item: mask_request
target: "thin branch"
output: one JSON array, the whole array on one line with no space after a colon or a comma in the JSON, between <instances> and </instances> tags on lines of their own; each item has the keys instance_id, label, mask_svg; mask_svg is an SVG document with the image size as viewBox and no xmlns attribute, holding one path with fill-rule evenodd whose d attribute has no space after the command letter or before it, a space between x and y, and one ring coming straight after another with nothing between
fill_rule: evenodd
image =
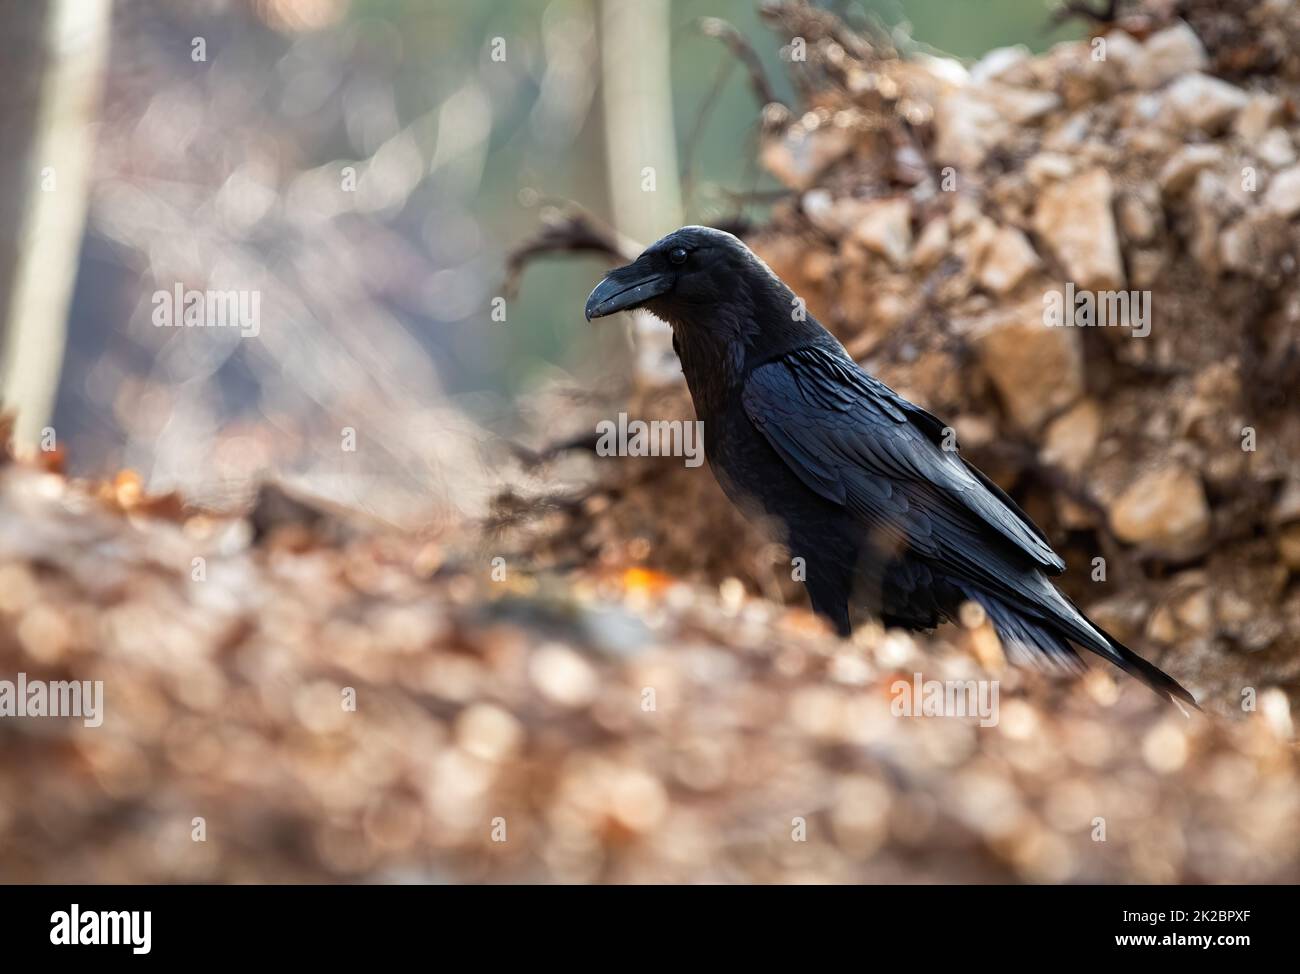
<instances>
[{"instance_id":1,"label":"thin branch","mask_svg":"<svg viewBox=\"0 0 1300 974\"><path fill-rule=\"evenodd\" d=\"M1054 11L1049 21L1049 29L1058 27L1072 19L1077 18L1089 21L1099 25L1109 25L1116 22L1118 10L1118 0L1108 0L1102 8L1094 9L1083 0L1066 0L1063 4Z\"/></svg>"},{"instance_id":2,"label":"thin branch","mask_svg":"<svg viewBox=\"0 0 1300 974\"><path fill-rule=\"evenodd\" d=\"M692 125L691 130L684 142L682 152L682 191L685 204L688 208L693 202L694 187L693 166L695 153L706 122L714 107L735 65L735 61L726 61L721 65L713 83L700 106Z\"/></svg>"},{"instance_id":3,"label":"thin branch","mask_svg":"<svg viewBox=\"0 0 1300 974\"><path fill-rule=\"evenodd\" d=\"M759 57L752 46L734 26L722 19L713 17L705 17L698 21L699 30L706 36L721 41L742 64L748 73L750 85L761 105L765 106L772 103L785 104L775 93L771 86Z\"/></svg>"},{"instance_id":4,"label":"thin branch","mask_svg":"<svg viewBox=\"0 0 1300 974\"><path fill-rule=\"evenodd\" d=\"M513 248L507 256L504 294L510 300L517 295L520 281L528 265L538 257L559 253L571 254L582 253L602 255L618 263L628 263L635 259L642 247L624 237L574 204L569 203L555 213L543 217L543 224L539 232Z\"/></svg>"}]
</instances>

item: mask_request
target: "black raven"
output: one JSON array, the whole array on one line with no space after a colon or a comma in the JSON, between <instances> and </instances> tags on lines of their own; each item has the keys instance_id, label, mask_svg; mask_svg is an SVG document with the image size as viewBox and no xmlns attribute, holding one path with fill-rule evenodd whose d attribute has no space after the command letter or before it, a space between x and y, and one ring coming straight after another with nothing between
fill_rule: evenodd
<instances>
[{"instance_id":1,"label":"black raven","mask_svg":"<svg viewBox=\"0 0 1300 974\"><path fill-rule=\"evenodd\" d=\"M695 225L677 230L646 249L633 263L611 272L592 292L584 309L588 319L640 307L667 322L704 434L706 457L724 491L747 515L765 516L782 525L791 555L802 559L811 606L843 635L851 633L850 608L870 610L887 625L926 630L955 617L965 602L979 603L1012 657L1076 671L1083 669L1075 644L1107 659L1164 696L1196 706L1193 696L1173 679L1093 624L1048 579L1066 568L1042 532L1000 488L957 453L945 424L863 370L774 273L735 236Z\"/></svg>"}]
</instances>

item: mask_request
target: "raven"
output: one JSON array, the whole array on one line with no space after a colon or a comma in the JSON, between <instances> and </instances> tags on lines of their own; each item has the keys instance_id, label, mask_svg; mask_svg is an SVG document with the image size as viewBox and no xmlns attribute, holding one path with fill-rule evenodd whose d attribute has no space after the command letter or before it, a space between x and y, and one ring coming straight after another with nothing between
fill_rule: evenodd
<instances>
[{"instance_id":1,"label":"raven","mask_svg":"<svg viewBox=\"0 0 1300 974\"><path fill-rule=\"evenodd\" d=\"M1084 669L1076 645L1105 658L1168 699L1197 704L1179 683L1092 623L1048 578L1066 569L1042 532L995 483L958 454L946 424L864 371L768 266L731 233L690 225L673 232L646 249L633 263L610 272L593 290L584 309L588 320L640 307L671 325L675 349L704 432L706 459L727 496L748 516L764 517L782 526L791 555L802 559L811 606L844 637L851 632L851 609L871 611L886 625L924 631L956 617L965 602L979 603L1013 659L1076 672Z\"/></svg>"}]
</instances>

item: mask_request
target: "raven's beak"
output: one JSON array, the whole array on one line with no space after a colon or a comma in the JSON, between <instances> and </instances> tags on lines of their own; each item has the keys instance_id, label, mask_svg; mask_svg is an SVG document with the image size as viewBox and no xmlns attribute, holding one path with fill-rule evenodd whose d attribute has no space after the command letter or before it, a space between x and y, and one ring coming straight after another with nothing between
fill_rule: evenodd
<instances>
[{"instance_id":1,"label":"raven's beak","mask_svg":"<svg viewBox=\"0 0 1300 974\"><path fill-rule=\"evenodd\" d=\"M635 308L668 290L672 282L668 275L648 271L638 265L639 261L613 271L601 281L591 293L585 307L585 315L588 321L620 311Z\"/></svg>"}]
</instances>

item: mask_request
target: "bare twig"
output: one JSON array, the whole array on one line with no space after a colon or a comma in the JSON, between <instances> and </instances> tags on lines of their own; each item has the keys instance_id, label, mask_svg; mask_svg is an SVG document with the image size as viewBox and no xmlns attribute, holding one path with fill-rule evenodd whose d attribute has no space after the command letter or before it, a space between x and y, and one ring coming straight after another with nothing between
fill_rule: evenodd
<instances>
[{"instance_id":1,"label":"bare twig","mask_svg":"<svg viewBox=\"0 0 1300 974\"><path fill-rule=\"evenodd\" d=\"M1066 0L1053 13L1049 21L1049 29L1058 27L1072 19L1077 18L1089 21L1099 25L1111 25L1117 20L1118 0L1107 0L1104 6L1098 9L1091 8L1084 0Z\"/></svg>"},{"instance_id":2,"label":"bare twig","mask_svg":"<svg viewBox=\"0 0 1300 974\"><path fill-rule=\"evenodd\" d=\"M550 443L538 450L534 450L514 441L507 441L510 450L526 469L533 469L563 453L574 452L595 452L599 437L597 433L584 433L570 438Z\"/></svg>"},{"instance_id":3,"label":"bare twig","mask_svg":"<svg viewBox=\"0 0 1300 974\"><path fill-rule=\"evenodd\" d=\"M694 188L693 167L695 151L708 119L734 67L735 61L726 61L721 65L714 82L698 110L690 132L683 144L682 153L682 176L683 198L688 208L693 200Z\"/></svg>"},{"instance_id":4,"label":"bare twig","mask_svg":"<svg viewBox=\"0 0 1300 974\"><path fill-rule=\"evenodd\" d=\"M785 104L773 91L761 61L754 49L734 26L722 19L713 17L705 17L698 20L698 27L704 35L721 41L742 64L748 73L751 87L762 106L773 103Z\"/></svg>"},{"instance_id":5,"label":"bare twig","mask_svg":"<svg viewBox=\"0 0 1300 974\"><path fill-rule=\"evenodd\" d=\"M574 204L566 203L564 209L543 218L543 226L537 233L514 247L507 256L503 294L511 299L517 296L520 281L528 265L536 258L553 254L601 254L616 263L630 263L642 252L643 245L624 237ZM742 216L728 220L714 221L708 225L742 237L752 229L752 222Z\"/></svg>"},{"instance_id":6,"label":"bare twig","mask_svg":"<svg viewBox=\"0 0 1300 974\"><path fill-rule=\"evenodd\" d=\"M586 253L603 255L616 262L623 263L633 261L642 249L638 244L623 237L575 204L568 203L551 214L543 216L543 224L538 233L513 248L507 256L504 292L508 299L517 295L520 280L529 263L538 257L558 253Z\"/></svg>"}]
</instances>

